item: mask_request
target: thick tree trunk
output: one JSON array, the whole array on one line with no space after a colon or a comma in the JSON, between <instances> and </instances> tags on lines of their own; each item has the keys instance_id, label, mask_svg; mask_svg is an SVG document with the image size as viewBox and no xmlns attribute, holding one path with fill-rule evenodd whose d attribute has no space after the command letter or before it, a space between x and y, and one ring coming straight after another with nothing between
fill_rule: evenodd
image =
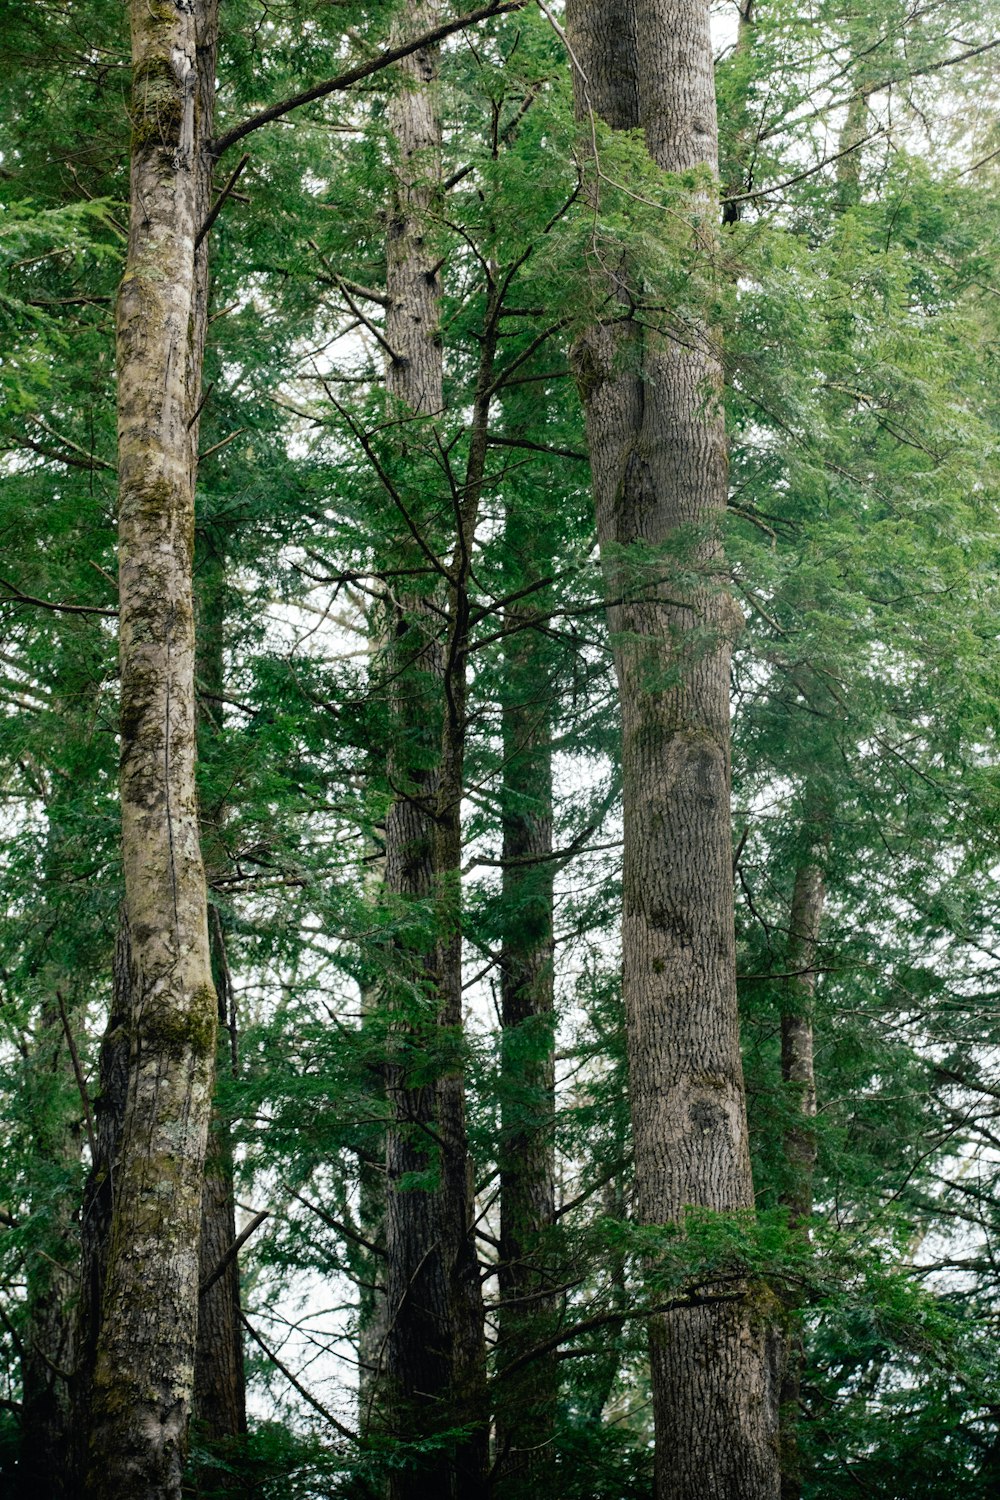
<instances>
[{"instance_id":1,"label":"thick tree trunk","mask_svg":"<svg viewBox=\"0 0 1000 1500\"><path fill-rule=\"evenodd\" d=\"M781 1200L788 1209L790 1226L808 1239L816 1155L815 1121L817 1104L814 1067L813 1007L816 981L815 956L825 905L825 875L817 857L803 861L796 870L791 907L786 958L787 977L781 1019L781 1070L793 1117L784 1134L786 1185ZM803 1489L797 1437L799 1404L804 1353L800 1316L796 1297L786 1294L787 1332L781 1391L781 1500L799 1500Z\"/></svg>"},{"instance_id":2,"label":"thick tree trunk","mask_svg":"<svg viewBox=\"0 0 1000 1500\"><path fill-rule=\"evenodd\" d=\"M194 1375L202 1182L215 1067L217 999L213 985L195 789L196 734L192 568L200 347L195 245L210 179L203 70L214 70L213 0L131 0L132 72L131 234L117 313L121 727L121 788L125 890L134 984L128 1021L128 1081L92 1390L88 1485L90 1499L175 1500L180 1496Z\"/></svg>"},{"instance_id":3,"label":"thick tree trunk","mask_svg":"<svg viewBox=\"0 0 1000 1500\"><path fill-rule=\"evenodd\" d=\"M648 1224L682 1224L687 1207L750 1214L753 1203L736 999L729 780L729 659L739 614L723 588L719 524L727 502L727 457L721 401L722 373L715 333L695 308L677 339L617 319L590 329L574 351L591 450L599 540L606 560L612 640L621 701L624 823L622 946L638 1218ZM650 1333L658 1500L770 1500L778 1494L776 1354L768 1298L746 1286L742 1294L658 1317ZM574 0L567 15L581 113L593 108L613 125L641 125L651 159L665 172L717 171L717 132L707 0L638 0L616 12L595 0ZM691 250L710 262L716 242L717 198L704 181L690 194ZM611 28L628 36L636 73L622 79L594 49ZM616 314L620 313L627 267L614 279L595 267Z\"/></svg>"},{"instance_id":4,"label":"thick tree trunk","mask_svg":"<svg viewBox=\"0 0 1000 1500\"><path fill-rule=\"evenodd\" d=\"M546 1486L551 1468L559 1369L555 1351L526 1365L508 1382L502 1368L551 1335L556 1309L548 1290L554 1282L547 1270L544 1237L553 1227L555 1211L554 1142L553 797L550 698L544 637L531 629L532 609L509 609L503 688L503 853L501 986L502 1052L500 1169L499 1334L499 1393L496 1422L498 1494L522 1495ZM508 514L504 538L528 583L542 578L552 564L539 549L537 519ZM537 593L535 613L545 606Z\"/></svg>"},{"instance_id":5,"label":"thick tree trunk","mask_svg":"<svg viewBox=\"0 0 1000 1500\"><path fill-rule=\"evenodd\" d=\"M428 1495L475 1500L482 1490L487 1454L482 1304L472 1230L472 1207L462 1071L453 1065L420 1063L419 1052L438 1047L461 1029L461 937L457 914L464 709L445 711L446 675L454 669L439 640L440 616L418 597L402 602L394 642L396 681L390 773L397 794L386 823L386 888L435 912L439 930L432 940L404 955L414 988L432 1000L433 1035L419 1021L412 990L391 1000L402 1018L387 1078L393 1118L387 1136L386 1269L387 1334L384 1358L390 1426L397 1438L424 1445L389 1476L392 1500L421 1500ZM387 371L387 391L415 418L430 418L443 407L437 266L427 238L430 211L439 190L440 130L436 104L437 51L420 50L401 64L405 84L391 106L390 122L396 145L396 183L387 244L387 341L393 353ZM432 26L440 11L435 0L413 0L404 10L398 35L418 33ZM426 1075L418 1084L412 1077L414 1060ZM443 1435L458 1426L466 1430L458 1440ZM424 1187L413 1184L420 1176L435 1179Z\"/></svg>"}]
</instances>

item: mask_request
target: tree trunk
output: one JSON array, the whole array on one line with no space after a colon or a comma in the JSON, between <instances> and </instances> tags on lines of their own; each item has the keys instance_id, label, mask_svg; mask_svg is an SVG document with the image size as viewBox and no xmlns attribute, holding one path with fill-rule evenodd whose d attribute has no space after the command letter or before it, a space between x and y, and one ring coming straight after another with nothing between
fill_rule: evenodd
<instances>
[{"instance_id":1,"label":"tree trunk","mask_svg":"<svg viewBox=\"0 0 1000 1500\"><path fill-rule=\"evenodd\" d=\"M752 188L751 123L748 106L748 78L739 79L740 89L735 111L736 117L729 120L730 159L727 170L723 174L724 197L723 208L723 222L729 226L740 221L743 205L738 199ZM744 70L752 41L755 24L755 0L740 0L737 39L729 65Z\"/></svg>"},{"instance_id":2,"label":"tree trunk","mask_svg":"<svg viewBox=\"0 0 1000 1500\"><path fill-rule=\"evenodd\" d=\"M73 1394L74 1420L74 1463L77 1474L77 1492L82 1492L86 1476L93 1376L95 1368L113 1213L113 1190L118 1177L122 1133L128 1087L129 1059L129 1021L135 980L131 970L131 947L125 906L120 910L114 960L111 1003L100 1050L98 1084L94 1105L96 1147L84 1194L81 1219L81 1263L77 1350Z\"/></svg>"},{"instance_id":3,"label":"tree trunk","mask_svg":"<svg viewBox=\"0 0 1000 1500\"><path fill-rule=\"evenodd\" d=\"M194 1412L201 1438L213 1445L234 1445L246 1432L246 1397L238 1257L231 1257L221 1275L215 1273L236 1239L236 1215L233 1154L230 1121L215 1107L212 1114L202 1199L199 1283L208 1289L200 1294L195 1365ZM210 535L199 556L197 602L197 673L201 696L199 720L201 754L208 759L215 738L225 685L224 655L226 579L225 541L221 536ZM218 1069L235 1075L237 1064L235 997L229 968L223 915L214 904L209 911L213 977L218 998L219 1040ZM226 853L221 835L226 811L224 804L201 808L201 846L207 874L217 876L225 872ZM209 1480L217 1487L224 1486L220 1475L213 1469ZM207 283L207 265L197 270Z\"/></svg>"},{"instance_id":4,"label":"tree trunk","mask_svg":"<svg viewBox=\"0 0 1000 1500\"><path fill-rule=\"evenodd\" d=\"M545 1236L555 1218L554 1143L553 797L550 696L544 637L531 628L532 616L544 612L543 598L536 592L534 609L518 607L508 610L503 689L503 844L501 989L502 1049L500 1173L499 1350L496 1443L500 1495L522 1495L545 1487L550 1474L558 1388L558 1364L555 1350L527 1364L509 1381L504 1381L503 1367L551 1335L557 1307L547 1291L554 1282L546 1264ZM536 582L548 572L552 561L539 546L536 517L522 518L509 511L504 538L526 583Z\"/></svg>"},{"instance_id":5,"label":"tree trunk","mask_svg":"<svg viewBox=\"0 0 1000 1500\"><path fill-rule=\"evenodd\" d=\"M66 1042L60 1001L50 997L42 1005L30 1057L29 1107L32 1145L50 1201L39 1207L40 1228L26 1249L26 1322L22 1368L22 1412L20 1428L19 1493L26 1500L43 1495L58 1500L72 1495L73 1417L71 1377L76 1361L76 1323L75 1300L79 1246L76 1219L77 1200L70 1185L80 1170L80 1101Z\"/></svg>"},{"instance_id":6,"label":"tree trunk","mask_svg":"<svg viewBox=\"0 0 1000 1500\"><path fill-rule=\"evenodd\" d=\"M202 1195L199 1284L207 1289L200 1294L195 1366L194 1412L202 1438L214 1445L231 1445L247 1432L245 1373L241 1317L240 1274L238 1256L231 1256L220 1276L217 1271L236 1240L236 1224L233 1151L229 1121L215 1108L212 1118ZM220 1045L219 1067L233 1066L235 1026L234 999L226 952L223 922L217 908L211 909L213 971L219 1002Z\"/></svg>"},{"instance_id":7,"label":"tree trunk","mask_svg":"<svg viewBox=\"0 0 1000 1500\"><path fill-rule=\"evenodd\" d=\"M214 3L130 0L133 79L130 235L117 313L122 838L133 986L128 1023L128 1081L92 1390L88 1483L90 1500L179 1500L193 1387L202 1184L215 1066L217 999L213 985L195 787L196 732L192 568L200 340L194 249L212 173L206 145L211 119L201 106L214 71Z\"/></svg>"},{"instance_id":8,"label":"tree trunk","mask_svg":"<svg viewBox=\"0 0 1000 1500\"><path fill-rule=\"evenodd\" d=\"M736 998L729 777L729 660L739 614L723 587L719 526L727 501L727 456L721 400L722 374L715 333L697 310L684 318L683 340L635 326L627 316L590 329L578 343L574 357L588 427L599 534L611 603L609 618L621 704L624 823L622 947L638 1219L647 1224L682 1225L687 1208L750 1214L753 1202ZM730 1297L659 1316L650 1330L657 1500L770 1500L778 1494L776 1358L769 1301L761 1290L745 1286L737 1298ZM717 133L708 4L703 0L638 0L616 12L595 0L575 0L567 14L580 113L593 108L612 125L642 126L651 160L665 172L717 171ZM690 193L691 250L710 266L716 247L717 197L703 179ZM627 35L635 75L621 78L595 50L610 33ZM621 315L627 267L614 277L594 267L614 312Z\"/></svg>"},{"instance_id":9,"label":"tree trunk","mask_svg":"<svg viewBox=\"0 0 1000 1500\"><path fill-rule=\"evenodd\" d=\"M396 794L386 827L386 888L434 913L440 927L432 939L421 939L403 956L412 984L389 1001L402 1017L387 1075L392 1119L387 1135L386 1272L387 1329L385 1363L390 1425L397 1439L421 1445L390 1476L391 1500L421 1500L428 1495L474 1500L482 1491L487 1454L482 1304L472 1230L472 1199L465 1125L464 1082L460 1066L432 1058L461 1028L461 934L456 919L460 847L461 751L465 713L445 719L446 673L453 671L440 642L440 616L418 597L401 603L393 646L395 677L390 775ZM405 84L391 106L390 123L396 146L396 178L387 245L387 389L408 414L428 419L443 406L437 267L427 238L429 214L440 186L440 128L436 105L437 49L422 49L400 64ZM419 34L439 18L437 0L413 0L405 7L397 36ZM434 1018L429 1036L413 991L431 999ZM445 1435L458 1426L465 1430L458 1439ZM414 1061L425 1076L413 1078Z\"/></svg>"},{"instance_id":10,"label":"tree trunk","mask_svg":"<svg viewBox=\"0 0 1000 1500\"><path fill-rule=\"evenodd\" d=\"M822 866L815 857L803 861L796 870L791 907L786 960L787 978L781 1018L781 1070L793 1117L784 1134L786 1185L781 1201L789 1210L789 1225L808 1240L816 1156L815 1119L817 1106L814 1065L813 1006L816 980L815 955L825 904L825 878ZM799 1500L803 1487L797 1437L799 1404L804 1353L800 1314L795 1296L786 1293L787 1329L781 1392L781 1500Z\"/></svg>"}]
</instances>

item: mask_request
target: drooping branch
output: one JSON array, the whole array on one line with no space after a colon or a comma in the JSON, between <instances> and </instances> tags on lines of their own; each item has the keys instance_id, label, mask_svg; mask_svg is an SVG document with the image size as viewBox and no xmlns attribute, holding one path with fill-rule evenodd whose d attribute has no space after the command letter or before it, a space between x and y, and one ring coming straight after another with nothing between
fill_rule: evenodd
<instances>
[{"instance_id":1,"label":"drooping branch","mask_svg":"<svg viewBox=\"0 0 1000 1500\"><path fill-rule=\"evenodd\" d=\"M269 1360L279 1371L302 1398L342 1436L353 1443L358 1441L357 1435L341 1422L314 1396L301 1383L264 1340L241 1311L240 1319L247 1331Z\"/></svg>"}]
</instances>

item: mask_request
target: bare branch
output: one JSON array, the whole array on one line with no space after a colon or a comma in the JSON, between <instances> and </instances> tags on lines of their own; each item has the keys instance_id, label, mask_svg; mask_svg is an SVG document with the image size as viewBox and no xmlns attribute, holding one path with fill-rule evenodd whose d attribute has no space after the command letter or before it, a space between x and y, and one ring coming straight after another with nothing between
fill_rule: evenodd
<instances>
[{"instance_id":1,"label":"bare branch","mask_svg":"<svg viewBox=\"0 0 1000 1500\"><path fill-rule=\"evenodd\" d=\"M0 586L7 590L11 600L24 603L58 613L95 615L114 618L118 616L118 610L92 606L50 602L25 593L4 577L0 576Z\"/></svg>"},{"instance_id":2,"label":"bare branch","mask_svg":"<svg viewBox=\"0 0 1000 1500\"><path fill-rule=\"evenodd\" d=\"M199 1289L199 1297L203 1297L215 1284L238 1254L243 1245L269 1216L269 1210L261 1210L249 1223L228 1248L207 1278L203 1281Z\"/></svg>"},{"instance_id":3,"label":"bare branch","mask_svg":"<svg viewBox=\"0 0 1000 1500\"><path fill-rule=\"evenodd\" d=\"M238 180L250 159L249 153L244 153L237 164L215 202L208 213L195 239L195 250L197 250L214 224L226 201L232 194Z\"/></svg>"}]
</instances>

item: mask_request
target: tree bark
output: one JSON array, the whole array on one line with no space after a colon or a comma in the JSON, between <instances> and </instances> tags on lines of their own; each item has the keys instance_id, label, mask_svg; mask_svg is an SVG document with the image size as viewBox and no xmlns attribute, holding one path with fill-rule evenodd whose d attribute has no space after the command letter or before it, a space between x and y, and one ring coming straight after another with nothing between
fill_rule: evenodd
<instances>
[{"instance_id":1,"label":"tree bark","mask_svg":"<svg viewBox=\"0 0 1000 1500\"><path fill-rule=\"evenodd\" d=\"M391 1500L421 1500L429 1494L472 1500L482 1492L487 1455L482 1304L472 1228L472 1201L461 1065L433 1058L433 1052L456 1042L461 1028L461 932L457 917L464 708L444 707L455 659L440 641L440 616L421 598L402 601L393 642L395 681L390 776L396 793L386 827L386 883L389 893L418 904L435 923L434 937L417 941L404 958L412 984L388 1000L401 1017L387 1074L392 1117L387 1135L385 1371L390 1428L398 1439L418 1445L390 1475ZM440 188L440 129L436 100L437 49L421 49L400 64L405 84L391 105L390 124L396 147L395 187L387 245L387 389L408 415L428 419L443 409L438 271L427 239L431 209ZM437 0L413 0L404 9L397 36L414 35L431 28L438 16ZM418 1015L429 999L433 1018L430 1034ZM455 622L454 599L448 599L449 618Z\"/></svg>"},{"instance_id":2,"label":"tree bark","mask_svg":"<svg viewBox=\"0 0 1000 1500\"><path fill-rule=\"evenodd\" d=\"M643 1224L682 1225L688 1208L750 1215L753 1202L736 998L729 770L729 661L739 614L723 587L719 524L727 502L727 457L722 405L722 369L714 331L696 309L684 319L681 337L645 329L620 316L589 329L575 347L575 364L587 421L598 528L612 606L608 613L621 703L624 816L622 948L638 1217ZM651 1349L657 1500L771 1500L778 1494L776 1353L770 1301L762 1290L744 1285L742 1297L673 1312L652 1324ZM580 113L595 109L609 124L642 126L649 156L664 173L705 172L687 202L693 252L710 266L717 234L717 131L708 4L703 0L637 0L612 18L597 0L575 0L566 11ZM635 78L618 79L592 50L611 25L634 37ZM595 266L613 313L621 315L627 267L616 277Z\"/></svg>"},{"instance_id":3,"label":"tree bark","mask_svg":"<svg viewBox=\"0 0 1000 1500\"><path fill-rule=\"evenodd\" d=\"M117 311L122 841L133 985L128 1023L128 1081L92 1390L88 1482L90 1500L128 1495L137 1500L179 1500L193 1387L202 1183L215 1065L217 1002L212 977L195 786L196 731L192 570L200 345L194 246L212 177L204 101L214 69L215 6L210 0L130 0L133 82L129 245Z\"/></svg>"},{"instance_id":4,"label":"tree bark","mask_svg":"<svg viewBox=\"0 0 1000 1500\"><path fill-rule=\"evenodd\" d=\"M527 1363L510 1381L504 1381L503 1368L551 1335L556 1311L546 1259L545 1237L555 1219L554 1138L555 1099L554 1066L553 802L550 691L544 637L532 629L532 618L544 612L544 595L534 594L534 608L512 606L505 619L511 632L504 652L502 825L503 839L501 986L502 1049L500 1171L499 1328L498 1401L496 1418L497 1494L514 1496L545 1487L550 1479L558 1386L556 1351ZM504 538L525 583L537 582L549 572L552 550L537 533L538 517L522 517L510 510Z\"/></svg>"},{"instance_id":5,"label":"tree bark","mask_svg":"<svg viewBox=\"0 0 1000 1500\"><path fill-rule=\"evenodd\" d=\"M741 79L741 88L736 107L737 118L729 120L730 159L727 170L723 172L724 197L723 208L723 223L730 225L739 222L743 205L738 201L741 194L752 189L752 160L748 160L751 125L748 106L748 92L746 82ZM730 65L742 69L751 46L756 19L755 12L755 0L740 0L737 38Z\"/></svg>"},{"instance_id":6,"label":"tree bark","mask_svg":"<svg viewBox=\"0 0 1000 1500\"><path fill-rule=\"evenodd\" d=\"M825 877L817 846L796 869L791 906L786 960L787 978L781 1018L781 1068L792 1117L784 1135L786 1185L780 1201L788 1209L790 1227L808 1240L816 1156L815 1120L817 1107L814 1065L813 1008L816 982L815 957L825 905ZM787 1327L780 1399L781 1500L800 1500L802 1485L797 1433L804 1350L798 1299L789 1292L785 1297Z\"/></svg>"},{"instance_id":7,"label":"tree bark","mask_svg":"<svg viewBox=\"0 0 1000 1500\"><path fill-rule=\"evenodd\" d=\"M73 1386L75 1493L84 1492L91 1417L92 1384L97 1355L113 1210L113 1194L119 1171L121 1140L128 1088L129 1058L129 1022L135 981L131 968L131 950L127 914L123 905L120 912L114 958L111 1003L100 1050L97 1094L94 1101L96 1147L85 1189L81 1217L81 1257L77 1352Z\"/></svg>"},{"instance_id":8,"label":"tree bark","mask_svg":"<svg viewBox=\"0 0 1000 1500\"><path fill-rule=\"evenodd\" d=\"M213 1109L202 1196L199 1284L207 1289L200 1294L195 1365L194 1413L202 1440L231 1449L246 1432L246 1396L238 1256L230 1259L220 1277L214 1274L237 1237L233 1152L230 1122L216 1105ZM225 685L226 558L224 537L210 533L199 554L197 601L197 677L202 694L199 722L201 757L210 758ZM211 905L209 915L212 968L218 1003L219 1039L217 1066L220 1073L236 1074L237 1042L235 999L228 960L224 918L217 905ZM222 835L226 806L217 804L201 809L201 846L207 873L213 878L225 872L226 856ZM222 1488L221 1476L213 1469L210 1483ZM198 274L207 284L207 262Z\"/></svg>"},{"instance_id":9,"label":"tree bark","mask_svg":"<svg viewBox=\"0 0 1000 1500\"><path fill-rule=\"evenodd\" d=\"M29 1061L29 1102L32 1143L51 1200L38 1213L43 1227L26 1249L26 1322L22 1368L22 1408L18 1470L20 1495L26 1500L42 1495L58 1500L69 1500L73 1485L73 1413L71 1377L76 1361L76 1296L79 1244L75 1220L78 1203L69 1185L80 1169L80 1102L72 1072L60 1004L54 996L45 1000L40 1013Z\"/></svg>"},{"instance_id":10,"label":"tree bark","mask_svg":"<svg viewBox=\"0 0 1000 1500\"><path fill-rule=\"evenodd\" d=\"M201 1436L211 1444L233 1446L247 1431L245 1372L241 1312L239 1256L231 1256L220 1276L216 1272L237 1238L233 1151L229 1121L215 1108L212 1117L202 1194L199 1285L208 1288L199 1295L198 1327L195 1364L194 1410ZM220 1034L219 1069L233 1065L235 1026L234 1001L222 919L217 907L211 910L212 959L217 994Z\"/></svg>"}]
</instances>

